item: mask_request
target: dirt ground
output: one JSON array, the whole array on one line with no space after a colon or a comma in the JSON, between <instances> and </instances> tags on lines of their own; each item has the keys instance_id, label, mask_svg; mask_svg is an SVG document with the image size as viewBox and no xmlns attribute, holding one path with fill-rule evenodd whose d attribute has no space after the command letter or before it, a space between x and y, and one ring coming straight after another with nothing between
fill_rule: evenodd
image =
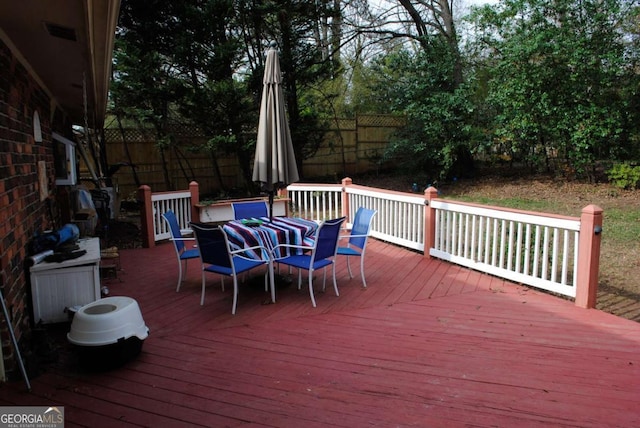
<instances>
[{"instance_id":1,"label":"dirt ground","mask_svg":"<svg viewBox=\"0 0 640 428\"><path fill-rule=\"evenodd\" d=\"M501 205L500 201L505 201L505 206L513 206L513 201L538 202L548 202L554 209L546 212L579 217L583 208L591 204L597 205L603 209L603 236L601 250L598 302L598 308L640 322L640 236L629 236L623 242L607 239L607 221L614 213L625 212L640 225L640 191L625 191L605 183L588 183L573 181L546 176L528 176L524 177L515 175L511 177L485 176L477 178L445 183L435 184L443 198L471 197L480 201L484 198L491 200L497 205ZM412 177L366 176L352 179L354 183L393 190L410 192L412 188ZM426 185L422 185L418 189L423 190Z\"/></svg>"}]
</instances>

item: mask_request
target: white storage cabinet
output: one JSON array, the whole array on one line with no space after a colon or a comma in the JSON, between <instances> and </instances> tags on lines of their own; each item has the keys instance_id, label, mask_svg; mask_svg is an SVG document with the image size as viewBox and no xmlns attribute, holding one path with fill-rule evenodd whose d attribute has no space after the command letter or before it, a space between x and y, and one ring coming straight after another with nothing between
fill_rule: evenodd
<instances>
[{"instance_id":1,"label":"white storage cabinet","mask_svg":"<svg viewBox=\"0 0 640 428\"><path fill-rule=\"evenodd\" d=\"M78 244L80 250L87 250L86 254L78 258L61 262L42 262L30 267L30 273L33 309L34 315L34 323L52 323L68 321L68 316L64 309L78 305L83 306L100 298L100 276L99 272L100 256L100 247L99 238L79 239Z\"/></svg>"}]
</instances>

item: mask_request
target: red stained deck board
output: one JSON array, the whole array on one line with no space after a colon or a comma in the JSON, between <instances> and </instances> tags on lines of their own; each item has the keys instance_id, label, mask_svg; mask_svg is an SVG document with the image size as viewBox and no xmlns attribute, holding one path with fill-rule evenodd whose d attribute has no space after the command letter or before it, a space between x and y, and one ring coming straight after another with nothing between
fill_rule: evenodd
<instances>
[{"instance_id":1,"label":"red stained deck board","mask_svg":"<svg viewBox=\"0 0 640 428\"><path fill-rule=\"evenodd\" d=\"M424 344L424 339L415 339L398 335L378 340L357 340L358 337L369 337L358 328L351 338L349 334L320 330L317 335L326 339L321 346L306 349L302 357L317 360L321 358L317 356L319 351L324 351L331 355L339 355L335 358L340 360L340 356L347 358L354 354L362 357L366 348L365 357L374 361L379 358L383 362L375 365L384 366L384 361L392 361L396 364L405 362L409 365L426 363L428 366L430 358L441 358L442 354L447 355L447 362L456 359L456 355L462 353L465 358L473 355L464 355L465 347L473 347L473 354L476 358L482 356L485 361L511 361L512 356L507 355L503 357L492 358L491 353L496 346L509 347L511 340L494 340L485 345L479 339L462 334L454 346L449 346L453 351L447 350L447 336L430 333L429 345ZM533 344L529 344L525 352L519 352L518 356L528 360L511 362L516 367L531 365L542 367L548 367L557 371L557 375L568 372L568 377L579 371L574 369L570 358L566 360L562 358L564 353L561 349ZM248 349L259 347L261 351L269 352L278 351L279 345L269 342L257 346L261 342L259 333L250 335L243 341L239 338L226 338L225 343L238 341L238 346L244 346ZM397 351L387 346L389 340L394 341L401 346L403 353L399 355ZM448 367L453 370L459 370L458 361ZM502 369L499 365L492 365L498 375ZM545 359L534 358L542 356L545 352L549 352ZM566 366L556 370L558 363L562 363ZM296 351L288 348L286 355ZM483 373L490 377L491 373ZM443 369L440 364L437 369ZM596 355L591 358L600 358ZM613 367L615 362L608 366ZM616 376L614 371L611 376ZM334 325L328 328L333 329Z\"/></svg>"},{"instance_id":2,"label":"red stained deck board","mask_svg":"<svg viewBox=\"0 0 640 428\"><path fill-rule=\"evenodd\" d=\"M269 425L280 423L288 418L287 414L278 415L271 411L274 407L272 398L253 383L243 383L234 378L233 373L228 380L207 374L210 372L217 373L209 367L189 365L185 367L170 365L163 367L153 359L154 363L148 363L140 370L133 367L114 376L118 378L112 387L127 390L134 394L146 397L154 402L156 407L163 409L171 409L170 415L185 420L194 425L213 426L223 426L234 425L234 421L239 421ZM237 391L230 390L235 384Z\"/></svg>"},{"instance_id":3,"label":"red stained deck board","mask_svg":"<svg viewBox=\"0 0 640 428\"><path fill-rule=\"evenodd\" d=\"M388 376L369 376L352 371L346 372L332 370L331 362L327 367L320 367L316 364L306 364L299 359L294 358L281 367L279 372L270 371L270 376L278 379L278 386L286 389L278 391L277 395L283 403L274 406L282 409L292 407L290 411L303 410L302 414L297 413L297 418L307 413L314 414L322 410L324 400L335 400L331 410L353 414L350 423L359 426L369 421L390 422L384 415L393 414L402 408L404 412L418 418L424 417L429 418L427 414L422 415L419 409L424 406L425 400L402 396L393 392L393 389L399 390L398 385L402 384L402 389L407 389L406 380L398 377L390 380ZM237 381L235 388L241 390L247 386L253 386L261 381L254 380L245 373L256 368L250 365L236 367L236 373L230 371L229 376ZM368 379L379 379L390 381L391 385L381 385L377 383L369 383ZM364 392L370 395L365 403L358 399L359 394ZM269 365L269 356L262 353L262 360ZM359 415L361 420L354 420L353 415ZM339 421L324 420L335 425ZM327 417L326 408L322 415ZM262 392L264 396L269 392ZM320 408L314 409L314 405Z\"/></svg>"},{"instance_id":4,"label":"red stained deck board","mask_svg":"<svg viewBox=\"0 0 640 428\"><path fill-rule=\"evenodd\" d=\"M198 263L190 262L181 291L176 293L177 265L170 243L143 250L123 250L121 281L108 283L113 295L126 295L137 299L151 333L139 357L122 368L103 373L79 373L69 361L60 362L32 380L33 392L26 393L20 381L0 386L0 404L64 404L69 426L397 426L639 426L640 418L636 403L640 401L640 325L599 311L579 309L572 302L372 239L365 264L368 288L362 288L358 258L352 259L353 279L349 278L344 258L337 259L339 297L334 295L330 277L325 294L319 291L322 276L316 277L318 308L311 307L305 275L301 291L293 284L278 288L276 305L263 305L266 295L258 280L241 286L237 315L231 316L231 280L226 280L226 292L221 292L219 277L208 274L205 306L200 306L200 273Z\"/></svg>"},{"instance_id":5,"label":"red stained deck board","mask_svg":"<svg viewBox=\"0 0 640 428\"><path fill-rule=\"evenodd\" d=\"M272 352L277 354L277 360L282 360L284 371L277 376L272 373L271 375L281 380L284 377L290 378L292 382L310 372L318 371L323 377L322 384L354 383L363 387L369 383L368 390L378 391L381 395L385 395L385 388L400 383L406 390L410 383L420 379L420 371L425 369L430 379L440 379L438 385L446 384L458 394L457 389L464 389L468 393L472 388L465 382L476 382L480 387L476 399L489 393L486 384L492 383L500 386L501 379L474 379L468 374L469 379L465 379L463 385L457 388L451 386L458 375L459 363L465 366L464 361L451 362L453 374L443 373L441 365L437 366L439 370L429 373L430 365L418 369L412 364L406 362L402 364L395 360L395 367L386 367L382 364L376 364L375 367L384 370L395 371L394 376L385 375L381 376L370 375L353 382L349 382L350 375L366 369L372 364L358 364L352 368L347 368L338 373L331 376L335 361L341 361L345 366L345 360L351 355L346 343L336 343L335 338L323 330L317 331L318 337L325 337L331 345L322 347L318 349L305 349L305 354L300 354L298 349L285 348L278 353L278 346L268 342L260 341L260 332L242 328L242 332L246 332L250 335L243 340L234 336L224 340L224 344L237 343L238 349L233 349L226 354L230 355L251 353L251 349L255 350L256 357L260 357L265 365L269 363ZM392 358L384 353L385 344L378 344L377 348L368 342L367 347L373 355L367 358L378 358L383 361ZM529 387L504 384L501 388L512 388L524 390L525 398L529 395ZM240 364L234 368L241 373L252 370L253 366L250 362L245 365ZM346 335L338 333L339 329L333 330L334 326L330 326L331 332L335 331L339 338ZM482 367L481 373L491 376L486 367ZM544 387L551 389L548 385L544 384L537 389L542 392ZM333 360L325 357L335 355ZM447 356L447 360L451 359L452 354ZM402 347L406 353L407 346ZM218 363L225 366L224 361ZM505 355L505 360L511 358ZM383 385L375 379L380 379ZM514 395L511 390L508 395ZM600 392L596 388L594 393ZM278 331L287 331L285 328ZM568 392L562 391L563 395ZM194 342L188 345L193 346Z\"/></svg>"},{"instance_id":6,"label":"red stained deck board","mask_svg":"<svg viewBox=\"0 0 640 428\"><path fill-rule=\"evenodd\" d=\"M405 292L411 294L410 290L420 283L424 279L418 279L427 271L420 269L422 257L414 254L410 254L406 261L402 260L389 266L380 282L386 285L385 287L369 287L370 291L366 297L358 306L363 307L383 306L397 302Z\"/></svg>"},{"instance_id":7,"label":"red stained deck board","mask_svg":"<svg viewBox=\"0 0 640 428\"><path fill-rule=\"evenodd\" d=\"M431 275L418 277L421 285L422 285L422 289L416 294L412 301L418 300L429 299L433 296L435 292L441 285L444 278L452 267L452 264L437 262L434 267L429 267Z\"/></svg>"},{"instance_id":8,"label":"red stained deck board","mask_svg":"<svg viewBox=\"0 0 640 428\"><path fill-rule=\"evenodd\" d=\"M323 400L331 398L317 392L321 390L310 389L308 384L302 381L289 381L282 379L275 381L264 374L274 377L275 373L263 369L265 373L255 372L255 363L246 367L244 365L228 367L229 371L225 373L204 367L189 367L189 371L177 370L179 380L168 380L167 385L173 389L174 393L182 393L182 388L188 387L191 394L214 397L211 402L241 402L248 419L269 424L269 412L291 416L305 425L312 422L334 424L340 417L340 413L350 412L360 415L359 421L352 418L351 423L364 424L368 421L366 403L358 403L361 407L355 411L354 406L347 407L342 400L338 400L321 414L317 413L318 407L323 407ZM186 405L204 408L209 404L202 398ZM198 376L193 373L194 369L204 372ZM221 359L220 363L226 363L227 359ZM215 360L210 363L215 366ZM145 379L138 379L140 383Z\"/></svg>"},{"instance_id":9,"label":"red stained deck board","mask_svg":"<svg viewBox=\"0 0 640 428\"><path fill-rule=\"evenodd\" d=\"M438 269L439 265L435 260L425 258L420 255L416 255L415 264L402 265L410 272L404 281L399 282L395 287L393 287L382 304L393 304L399 302L406 302L414 300L424 290L432 287L432 279L434 275L434 271Z\"/></svg>"},{"instance_id":10,"label":"red stained deck board","mask_svg":"<svg viewBox=\"0 0 640 428\"><path fill-rule=\"evenodd\" d=\"M38 378L38 383L33 385L33 391L28 395L37 395L40 405L56 405L65 407L65 420L77 425L91 427L124 426L169 426L194 426L185 420L173 419L170 415L171 409L165 408L161 413L166 413L165 415L156 413L154 403L145 397L135 396L124 390L113 390L109 386L99 384L95 386L83 382L75 377L71 382L54 374L47 374ZM144 406L150 406L143 411L139 409Z\"/></svg>"}]
</instances>

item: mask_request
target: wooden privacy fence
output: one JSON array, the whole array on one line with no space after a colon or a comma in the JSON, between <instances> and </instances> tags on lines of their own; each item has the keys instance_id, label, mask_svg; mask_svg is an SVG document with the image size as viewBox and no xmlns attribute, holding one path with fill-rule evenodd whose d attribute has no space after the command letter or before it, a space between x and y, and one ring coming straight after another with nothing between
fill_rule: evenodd
<instances>
[{"instance_id":1,"label":"wooden privacy fence","mask_svg":"<svg viewBox=\"0 0 640 428\"><path fill-rule=\"evenodd\" d=\"M338 119L330 123L331 129L327 130L323 143L313 157L303 161L302 175L308 178L330 176L341 177L347 174L354 174L375 170L393 132L405 125L406 121L405 117L390 115L361 115L351 119ZM210 153L192 151L194 147L202 146L210 138L193 128L176 126L168 131L174 136L175 144L164 152L169 180L174 190L186 187L185 172L193 180L198 182L203 194L213 194L221 189L221 184L215 173ZM105 130L107 158L111 165L127 162L135 164L139 182L159 191L168 191L165 185L162 156L156 145L154 134L151 130L132 128L124 128L124 137L121 129L109 128ZM243 179L237 158L233 155L217 153L216 158L220 176L226 188L230 189L244 187ZM137 191L137 186L130 166L122 166L114 175L122 197L126 198Z\"/></svg>"},{"instance_id":2,"label":"wooden privacy fence","mask_svg":"<svg viewBox=\"0 0 640 428\"><path fill-rule=\"evenodd\" d=\"M288 213L320 221L345 215L351 225L358 207L373 209L379 213L373 219L371 233L373 237L423 252L426 256L435 257L503 278L573 298L579 307L595 308L598 279L603 210L595 205L585 206L580 217L569 217L452 201L438 198L437 189L430 187L421 195L354 185L348 177L339 184L291 184L282 195L290 202ZM150 221L154 221L152 197L148 195L144 210ZM192 183L191 192L197 189L197 183Z\"/></svg>"}]
</instances>

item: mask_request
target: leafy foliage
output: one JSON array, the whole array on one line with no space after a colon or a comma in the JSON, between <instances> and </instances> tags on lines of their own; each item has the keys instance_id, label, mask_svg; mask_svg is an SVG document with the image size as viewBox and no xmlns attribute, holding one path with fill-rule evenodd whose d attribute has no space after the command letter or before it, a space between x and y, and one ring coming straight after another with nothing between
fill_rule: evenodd
<instances>
[{"instance_id":1,"label":"leafy foliage","mask_svg":"<svg viewBox=\"0 0 640 428\"><path fill-rule=\"evenodd\" d=\"M337 9L328 6L318 7L313 3L287 0L264 2L221 0L190 0L177 2L168 0L128 0L122 5L116 45L112 91L112 112L122 118L129 118L143 126L152 125L156 133L159 151L174 150L172 135L167 135L170 123L179 123L198 128L206 134L208 143L188 150L210 152L214 171L218 171L215 154L222 152L237 155L247 187L251 187L251 172L264 65L264 53L269 42L276 42L278 46L292 136L298 161L316 150L322 139L322 122L314 98L303 95L312 87L339 68L337 57L328 55L326 49L318 49L318 44L335 43L336 39L320 41L313 35L321 33L318 27L329 17L335 17ZM169 175L165 172L165 180L170 188ZM218 172L220 186L224 182Z\"/></svg>"},{"instance_id":2,"label":"leafy foliage","mask_svg":"<svg viewBox=\"0 0 640 428\"><path fill-rule=\"evenodd\" d=\"M628 3L620 0L586 0L579 2L568 0L507 0L495 6L487 6L477 11L472 18L481 37L477 40L485 50L487 57L483 62L489 74L487 101L496 112L493 123L495 140L505 153L536 168L550 168L551 159L558 158L569 163L574 171L583 175L590 173L596 159L607 159L621 155L618 149L630 145L628 106L631 100L621 89L631 81L637 85L638 77L627 61L628 46L623 33L619 29L629 14Z\"/></svg>"},{"instance_id":3,"label":"leafy foliage","mask_svg":"<svg viewBox=\"0 0 640 428\"><path fill-rule=\"evenodd\" d=\"M155 129L160 151L176 150L166 125L173 120L202 128L210 144L189 149L209 151L215 169L215 153L221 151L237 155L248 188L251 180L251 170L266 45L274 41L279 49L289 119L298 163L315 153L326 137L331 122L360 113L392 113L406 115L408 126L395 136L380 163L390 162L433 179L470 175L473 171L472 154L524 163L535 170L563 167L562 171L593 178L596 161L636 159L640 156L640 36L638 0L507 0L477 9L469 16L468 55L461 55L451 3L444 0L391 2L397 7L389 11L362 0L311 2L288 0L261 2L222 0L129 0L123 3L116 47L112 99L115 113ZM383 54L366 57L367 49ZM337 151L342 142L331 140ZM396 14L404 23L397 25Z\"/></svg>"},{"instance_id":4,"label":"leafy foliage","mask_svg":"<svg viewBox=\"0 0 640 428\"><path fill-rule=\"evenodd\" d=\"M610 182L617 187L624 189L640 189L640 166L634 166L626 162L615 165L610 169L607 172Z\"/></svg>"},{"instance_id":5,"label":"leafy foliage","mask_svg":"<svg viewBox=\"0 0 640 428\"><path fill-rule=\"evenodd\" d=\"M371 75L378 77L372 92L378 95L377 103L387 105L386 112L408 115L408 126L393 137L383 159L401 164L402 168L421 173L433 179L472 174L472 162L469 154L471 145L474 140L472 133L471 118L474 106L470 103L469 90L465 85L456 86L451 79L452 69L456 63L455 54L441 38L435 36L428 45L428 51L413 54L405 50L378 59Z\"/></svg>"}]
</instances>

